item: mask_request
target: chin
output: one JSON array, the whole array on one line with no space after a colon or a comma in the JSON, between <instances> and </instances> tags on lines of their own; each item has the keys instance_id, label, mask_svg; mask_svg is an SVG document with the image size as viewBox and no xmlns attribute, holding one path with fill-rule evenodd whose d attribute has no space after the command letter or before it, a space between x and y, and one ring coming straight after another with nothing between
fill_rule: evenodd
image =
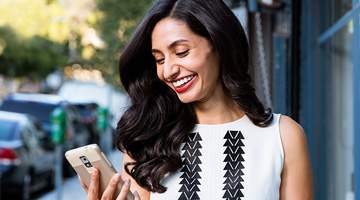
<instances>
[{"instance_id":1,"label":"chin","mask_svg":"<svg viewBox=\"0 0 360 200\"><path fill-rule=\"evenodd\" d=\"M179 100L183 103L190 103L194 101L195 100L184 98L179 97Z\"/></svg>"},{"instance_id":2,"label":"chin","mask_svg":"<svg viewBox=\"0 0 360 200\"><path fill-rule=\"evenodd\" d=\"M177 95L179 100L183 103L188 103L195 102L201 99L201 90L199 90L199 86L194 85L194 87L190 88L189 89L189 90L183 93L178 93L175 89L173 86L172 88L169 84L169 86Z\"/></svg>"},{"instance_id":3,"label":"chin","mask_svg":"<svg viewBox=\"0 0 360 200\"><path fill-rule=\"evenodd\" d=\"M177 95L179 99L182 103L189 103L194 102L198 100L198 98L196 98L196 96L189 94L177 94Z\"/></svg>"}]
</instances>

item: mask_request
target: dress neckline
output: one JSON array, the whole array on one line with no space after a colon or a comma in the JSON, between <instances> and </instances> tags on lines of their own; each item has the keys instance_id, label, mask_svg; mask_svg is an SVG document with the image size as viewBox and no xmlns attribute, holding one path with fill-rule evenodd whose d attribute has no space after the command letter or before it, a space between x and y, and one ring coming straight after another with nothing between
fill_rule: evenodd
<instances>
[{"instance_id":1,"label":"dress neckline","mask_svg":"<svg viewBox=\"0 0 360 200\"><path fill-rule=\"evenodd\" d=\"M244 114L244 115L237 119L233 121L217 124L195 124L195 127L198 128L202 128L206 127L210 128L217 127L225 127L234 125L240 123L244 121L248 118L246 114Z\"/></svg>"}]
</instances>

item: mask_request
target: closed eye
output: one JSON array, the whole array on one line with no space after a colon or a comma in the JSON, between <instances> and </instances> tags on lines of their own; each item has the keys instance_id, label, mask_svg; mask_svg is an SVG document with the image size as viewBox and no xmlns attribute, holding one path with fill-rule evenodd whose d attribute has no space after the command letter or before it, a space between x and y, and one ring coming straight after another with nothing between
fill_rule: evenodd
<instances>
[{"instance_id":1,"label":"closed eye","mask_svg":"<svg viewBox=\"0 0 360 200\"><path fill-rule=\"evenodd\" d=\"M180 57L184 57L188 55L189 51L190 50L186 50L178 53L175 54Z\"/></svg>"},{"instance_id":2,"label":"closed eye","mask_svg":"<svg viewBox=\"0 0 360 200\"><path fill-rule=\"evenodd\" d=\"M164 58L160 59L155 59L155 62L158 64L163 64L164 62Z\"/></svg>"}]
</instances>

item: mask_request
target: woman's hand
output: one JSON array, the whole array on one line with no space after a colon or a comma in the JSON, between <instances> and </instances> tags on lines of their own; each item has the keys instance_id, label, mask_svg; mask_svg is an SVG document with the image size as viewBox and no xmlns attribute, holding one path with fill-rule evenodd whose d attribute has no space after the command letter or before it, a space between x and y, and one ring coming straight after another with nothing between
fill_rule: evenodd
<instances>
[{"instance_id":1,"label":"woman's hand","mask_svg":"<svg viewBox=\"0 0 360 200\"><path fill-rule=\"evenodd\" d=\"M112 177L103 194L100 194L99 179L99 172L96 168L91 174L91 179L89 187L87 187L79 177L80 183L83 188L87 193L87 199L90 200L114 200L112 199L121 200L128 200L126 197L130 191L130 185L131 183L129 179L125 180L120 192L118 196L116 198L116 192L117 186L121 179L120 175L116 174ZM139 195L135 190L134 195L134 200L141 200Z\"/></svg>"}]
</instances>

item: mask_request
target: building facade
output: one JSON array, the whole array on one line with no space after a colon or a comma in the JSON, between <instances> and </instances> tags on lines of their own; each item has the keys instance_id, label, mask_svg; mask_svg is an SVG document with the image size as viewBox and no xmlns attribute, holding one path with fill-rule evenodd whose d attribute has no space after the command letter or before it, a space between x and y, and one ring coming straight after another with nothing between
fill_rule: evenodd
<instances>
[{"instance_id":1,"label":"building facade","mask_svg":"<svg viewBox=\"0 0 360 200\"><path fill-rule=\"evenodd\" d=\"M325 200L360 200L360 57L360 0L256 0L238 1L234 0L228 2L238 10L240 6L247 11L246 25L253 53L253 67L252 73L258 94L266 105L273 108L274 112L286 114L299 122L304 128L307 136L313 172L314 186L314 199Z\"/></svg>"}]
</instances>

